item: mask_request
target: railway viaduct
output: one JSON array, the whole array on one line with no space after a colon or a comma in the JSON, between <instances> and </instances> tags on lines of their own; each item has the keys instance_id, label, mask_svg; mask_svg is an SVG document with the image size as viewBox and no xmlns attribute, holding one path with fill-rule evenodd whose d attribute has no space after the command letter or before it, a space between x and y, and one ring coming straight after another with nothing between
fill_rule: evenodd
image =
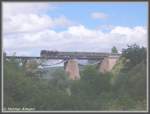
<instances>
[{"instance_id":1,"label":"railway viaduct","mask_svg":"<svg viewBox=\"0 0 150 114\"><path fill-rule=\"evenodd\" d=\"M59 59L64 60L64 68L66 72L71 80L76 80L80 79L79 66L79 62L78 64L77 60L94 60L99 62L97 63L99 72L106 73L104 72L109 72L113 67L116 63L120 56L120 54L105 53L93 52L60 52L56 51L42 50L40 54L40 57L35 57L25 56L27 57L19 56L6 56L6 58L13 58L11 57L18 59L23 59L27 60L32 59L45 59L49 60L47 59L61 60Z\"/></svg>"}]
</instances>

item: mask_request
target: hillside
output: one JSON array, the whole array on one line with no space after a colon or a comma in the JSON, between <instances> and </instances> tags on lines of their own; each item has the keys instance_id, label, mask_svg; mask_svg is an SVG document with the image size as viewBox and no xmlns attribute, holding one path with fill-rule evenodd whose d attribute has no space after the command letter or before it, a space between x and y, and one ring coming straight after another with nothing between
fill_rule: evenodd
<instances>
[{"instance_id":1,"label":"hillside","mask_svg":"<svg viewBox=\"0 0 150 114\"><path fill-rule=\"evenodd\" d=\"M112 70L112 71L104 74L100 73L96 68L96 66L85 66L80 70L81 78L80 80L76 80L74 81L69 79L65 72L63 67L57 67L44 69L48 72L46 72L41 74L41 78L38 78L37 74L31 73L27 73L25 68L23 66L19 66L19 61L13 60L8 61L4 59L4 106L7 110L8 107L28 107L35 108L35 110L98 110L102 111L107 110L105 111L112 110L127 110L125 111L134 110L146 110L146 84L147 80L146 75L146 62L143 56L139 56L138 61L129 61L128 63L129 58L133 58L133 55L131 56L127 53L126 57L122 56ZM143 54L143 50L141 50Z\"/></svg>"}]
</instances>

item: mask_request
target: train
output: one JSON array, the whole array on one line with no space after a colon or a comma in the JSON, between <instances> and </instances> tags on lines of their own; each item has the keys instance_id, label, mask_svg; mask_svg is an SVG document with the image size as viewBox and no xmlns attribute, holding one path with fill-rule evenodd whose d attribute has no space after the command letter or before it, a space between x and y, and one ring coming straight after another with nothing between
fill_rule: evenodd
<instances>
[{"instance_id":1,"label":"train","mask_svg":"<svg viewBox=\"0 0 150 114\"><path fill-rule=\"evenodd\" d=\"M56 51L54 51L42 50L40 54L41 58L42 57L55 56L56 55L60 52Z\"/></svg>"},{"instance_id":2,"label":"train","mask_svg":"<svg viewBox=\"0 0 150 114\"><path fill-rule=\"evenodd\" d=\"M118 53L117 55L115 54L116 55L109 53L105 53L91 52L61 52L57 51L45 50L41 50L40 56L44 58L48 58L59 59L98 59L103 58L109 56L118 56Z\"/></svg>"}]
</instances>

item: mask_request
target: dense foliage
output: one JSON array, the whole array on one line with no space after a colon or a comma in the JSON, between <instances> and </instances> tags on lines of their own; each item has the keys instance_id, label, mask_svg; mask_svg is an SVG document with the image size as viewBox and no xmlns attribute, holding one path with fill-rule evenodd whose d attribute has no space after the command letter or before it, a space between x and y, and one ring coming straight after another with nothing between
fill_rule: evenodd
<instances>
[{"instance_id":1,"label":"dense foliage","mask_svg":"<svg viewBox=\"0 0 150 114\"><path fill-rule=\"evenodd\" d=\"M35 110L146 110L146 64L145 59L146 53L143 52L144 48L142 48L135 46L130 46L125 50L123 52L122 57L118 61L118 62L111 72L105 73L106 74L99 73L95 66L86 66L83 71L80 72L81 76L81 80L72 81L74 80L69 80L68 76L65 74L64 69L60 69L58 68L53 71L49 79L41 78L43 76L36 75L35 73L33 77L32 74L26 73L26 67L21 66L19 61L13 59L11 60L4 60L4 108L12 107L10 108L20 107L35 108ZM127 69L128 66L131 69ZM130 59L130 61L126 60Z\"/></svg>"},{"instance_id":2,"label":"dense foliage","mask_svg":"<svg viewBox=\"0 0 150 114\"><path fill-rule=\"evenodd\" d=\"M127 49L123 49L122 53L123 51L122 56L125 57L127 59L126 66L128 69L129 69L140 63L142 61L144 61L146 64L146 48L138 46L137 44L132 44L134 45L128 45L128 48Z\"/></svg>"}]
</instances>

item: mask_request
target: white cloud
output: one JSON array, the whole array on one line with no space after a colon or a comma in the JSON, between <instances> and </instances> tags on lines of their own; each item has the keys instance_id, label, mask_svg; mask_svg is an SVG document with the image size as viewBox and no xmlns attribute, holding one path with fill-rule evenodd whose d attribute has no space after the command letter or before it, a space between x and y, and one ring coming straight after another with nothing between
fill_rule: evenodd
<instances>
[{"instance_id":1,"label":"white cloud","mask_svg":"<svg viewBox=\"0 0 150 114\"><path fill-rule=\"evenodd\" d=\"M4 16L16 15L19 14L24 14L37 13L35 14L47 13L47 12L57 8L57 5L53 4L53 5L46 3L42 2L44 3L38 2L30 2L32 3L28 2L24 2L18 3L20 2L13 2L15 3L11 2L3 2L2 6L3 8L4 13L5 11Z\"/></svg>"},{"instance_id":2,"label":"white cloud","mask_svg":"<svg viewBox=\"0 0 150 114\"><path fill-rule=\"evenodd\" d=\"M105 33L100 30L94 30L88 29L82 25L78 25L80 26L72 26L67 29L67 30L59 32L57 32L53 30L43 30L39 32L33 33L29 33L17 34L14 36L10 35L4 35L4 47L7 53L8 51L12 53L15 51L19 54L24 53L28 53L28 55L39 55L41 50L44 49L52 50L65 51L77 51L106 52L110 52L112 46L116 46L120 51L128 45L126 44L131 44L136 43L140 45L141 46L147 46L147 30L143 27L136 27L132 28L126 27L115 27L109 32L105 32ZM11 36L12 38L13 39L8 38Z\"/></svg>"},{"instance_id":3,"label":"white cloud","mask_svg":"<svg viewBox=\"0 0 150 114\"><path fill-rule=\"evenodd\" d=\"M62 27L62 28L70 26L74 24L73 22L68 19L64 16L63 15L56 17L51 17L46 13L51 10L55 7L54 3L53 5L46 3L10 3L3 3L3 33L6 34L20 32L32 32L39 31L41 30L51 28L49 29L60 27L58 28Z\"/></svg>"},{"instance_id":4,"label":"white cloud","mask_svg":"<svg viewBox=\"0 0 150 114\"><path fill-rule=\"evenodd\" d=\"M42 15L33 14L29 14L23 15L25 14L20 14L15 16L11 16L6 20L4 20L3 28L3 32L9 34L7 33L23 32L30 32L39 31L44 29L48 29L48 28L50 29L58 27L67 27L73 24L72 22L65 17L63 16L55 18L51 18L50 16L44 15L40 16Z\"/></svg>"},{"instance_id":5,"label":"white cloud","mask_svg":"<svg viewBox=\"0 0 150 114\"><path fill-rule=\"evenodd\" d=\"M46 3L34 4L36 3L30 4L8 3L4 3L3 6L3 42L4 50L9 53L17 52L18 55L39 55L41 50L43 49L63 51L82 51L109 52L114 45L120 50L128 44L136 43L140 45L147 46L147 32L146 28L139 26L131 28L130 27L114 26L102 26L105 28L109 28L109 32L104 32L100 29L89 29L82 25L76 25L66 17L62 15L57 17L52 17L47 14L47 12L51 11L55 5L51 5ZM96 12L91 15L95 19L106 19L108 16L105 14L100 12ZM58 27L60 28L63 27L67 28L65 31L64 29L59 32L54 29Z\"/></svg>"},{"instance_id":6,"label":"white cloud","mask_svg":"<svg viewBox=\"0 0 150 114\"><path fill-rule=\"evenodd\" d=\"M108 17L108 15L102 12L93 12L91 15L92 18L95 19L107 19Z\"/></svg>"},{"instance_id":7,"label":"white cloud","mask_svg":"<svg viewBox=\"0 0 150 114\"><path fill-rule=\"evenodd\" d=\"M104 30L108 30L106 31L112 30L115 26L108 24L104 25L99 25L95 28L98 30L99 29Z\"/></svg>"}]
</instances>

